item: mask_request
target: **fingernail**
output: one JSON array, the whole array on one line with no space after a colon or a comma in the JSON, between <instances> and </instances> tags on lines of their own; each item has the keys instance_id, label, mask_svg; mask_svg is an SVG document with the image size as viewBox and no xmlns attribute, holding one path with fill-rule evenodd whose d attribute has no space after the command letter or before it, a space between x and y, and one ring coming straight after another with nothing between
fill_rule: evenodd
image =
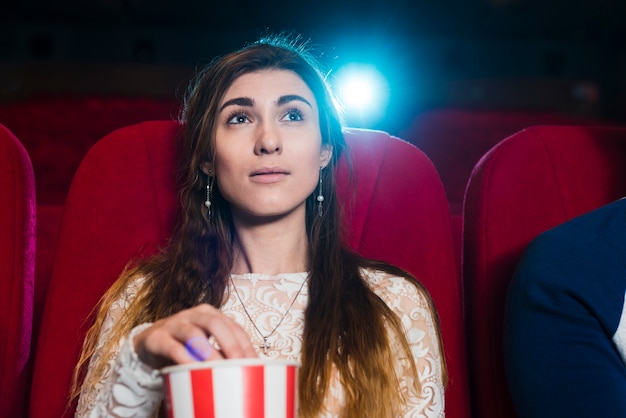
<instances>
[{"instance_id":1,"label":"fingernail","mask_svg":"<svg viewBox=\"0 0 626 418\"><path fill-rule=\"evenodd\" d=\"M191 338L186 342L185 347L188 352L194 359L199 361L203 361L210 357L213 348L209 342L205 337L196 336Z\"/></svg>"}]
</instances>

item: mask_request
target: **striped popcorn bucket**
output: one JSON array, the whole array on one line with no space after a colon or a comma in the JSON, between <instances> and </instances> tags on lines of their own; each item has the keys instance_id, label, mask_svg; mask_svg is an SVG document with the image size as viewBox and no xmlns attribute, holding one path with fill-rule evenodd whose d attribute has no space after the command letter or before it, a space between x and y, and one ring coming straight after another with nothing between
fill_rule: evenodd
<instances>
[{"instance_id":1,"label":"striped popcorn bucket","mask_svg":"<svg viewBox=\"0 0 626 418\"><path fill-rule=\"evenodd\" d=\"M167 367L162 370L167 412L169 418L297 418L297 376L299 367L298 363L288 361L260 359L241 359L210 361Z\"/></svg>"}]
</instances>

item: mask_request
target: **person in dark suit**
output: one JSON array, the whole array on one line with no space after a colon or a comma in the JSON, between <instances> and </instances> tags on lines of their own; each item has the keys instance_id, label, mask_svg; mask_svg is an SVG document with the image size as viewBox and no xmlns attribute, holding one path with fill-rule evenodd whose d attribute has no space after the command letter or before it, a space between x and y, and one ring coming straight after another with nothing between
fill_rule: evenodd
<instances>
[{"instance_id":1,"label":"person in dark suit","mask_svg":"<svg viewBox=\"0 0 626 418\"><path fill-rule=\"evenodd\" d=\"M505 311L504 343L506 372L513 401L520 417L626 417L626 307L624 303L626 287L626 199L621 199L562 224L538 236L525 251L510 286Z\"/></svg>"}]
</instances>

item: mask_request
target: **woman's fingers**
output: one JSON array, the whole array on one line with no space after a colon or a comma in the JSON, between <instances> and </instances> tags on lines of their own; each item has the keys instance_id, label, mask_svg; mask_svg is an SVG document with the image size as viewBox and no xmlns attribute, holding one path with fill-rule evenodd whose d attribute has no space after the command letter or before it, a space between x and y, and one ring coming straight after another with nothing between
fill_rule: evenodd
<instances>
[{"instance_id":1,"label":"woman's fingers","mask_svg":"<svg viewBox=\"0 0 626 418\"><path fill-rule=\"evenodd\" d=\"M258 357L250 341L249 337L242 327L230 318L218 311L220 315L213 315L211 311L216 308L207 305L199 308L203 310L202 315L194 316L194 319L199 326L203 327L206 333L213 336L217 343L224 357L230 358ZM208 313L203 311L208 309Z\"/></svg>"},{"instance_id":2,"label":"woman's fingers","mask_svg":"<svg viewBox=\"0 0 626 418\"><path fill-rule=\"evenodd\" d=\"M197 335L190 338L184 343L176 339L173 339L174 343L169 351L172 362L178 364L184 364L199 361L206 361L223 359L222 354L217 350L213 346L209 340L205 335Z\"/></svg>"},{"instance_id":3,"label":"woman's fingers","mask_svg":"<svg viewBox=\"0 0 626 418\"><path fill-rule=\"evenodd\" d=\"M213 306L207 305L200 305L178 313L170 317L158 321L135 337L134 343L136 351L141 361L154 368L160 368L170 364L182 364L197 361L215 360L226 358L258 357L246 332L235 322ZM220 350L214 347L209 340L209 336L214 338Z\"/></svg>"}]
</instances>

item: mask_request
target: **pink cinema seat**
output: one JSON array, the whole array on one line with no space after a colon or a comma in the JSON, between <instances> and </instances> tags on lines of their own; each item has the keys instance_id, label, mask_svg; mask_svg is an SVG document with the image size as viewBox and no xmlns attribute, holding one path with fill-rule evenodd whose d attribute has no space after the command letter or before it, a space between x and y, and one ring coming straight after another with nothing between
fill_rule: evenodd
<instances>
[{"instance_id":1,"label":"pink cinema seat","mask_svg":"<svg viewBox=\"0 0 626 418\"><path fill-rule=\"evenodd\" d=\"M611 202L626 195L626 129L614 127L570 126L538 126L523 130L509 137L490 150L479 162L472 172L466 193L463 213L464 231L463 277L466 299L468 352L474 416L484 418L507 418L516 416L506 382L503 354L503 316L507 289L522 252L537 235L572 218Z\"/></svg>"},{"instance_id":2,"label":"pink cinema seat","mask_svg":"<svg viewBox=\"0 0 626 418\"><path fill-rule=\"evenodd\" d=\"M72 417L74 407L64 410L72 373L85 332L90 323L84 321L100 297L120 273L128 260L138 255L152 252L169 237L176 210L175 171L176 139L180 127L174 122L158 121L138 124L118 130L99 141L89 152L78 169L68 196L39 340L31 402L32 417ZM441 182L432 164L416 147L382 132L363 130L347 130L346 136L353 158L353 182L348 191L345 159L338 168L339 190L341 199L353 201L354 207L346 215L351 227L350 245L366 256L381 258L408 270L421 280L432 294L440 315L450 380L446 401L450 417L469 417L469 406L460 283L454 260L448 208Z\"/></svg>"},{"instance_id":3,"label":"pink cinema seat","mask_svg":"<svg viewBox=\"0 0 626 418\"><path fill-rule=\"evenodd\" d=\"M0 124L0 313L0 415L17 418L26 416L31 373L30 362L32 332L34 285L36 211L34 173L28 154L17 138L4 126Z\"/></svg>"}]
</instances>

